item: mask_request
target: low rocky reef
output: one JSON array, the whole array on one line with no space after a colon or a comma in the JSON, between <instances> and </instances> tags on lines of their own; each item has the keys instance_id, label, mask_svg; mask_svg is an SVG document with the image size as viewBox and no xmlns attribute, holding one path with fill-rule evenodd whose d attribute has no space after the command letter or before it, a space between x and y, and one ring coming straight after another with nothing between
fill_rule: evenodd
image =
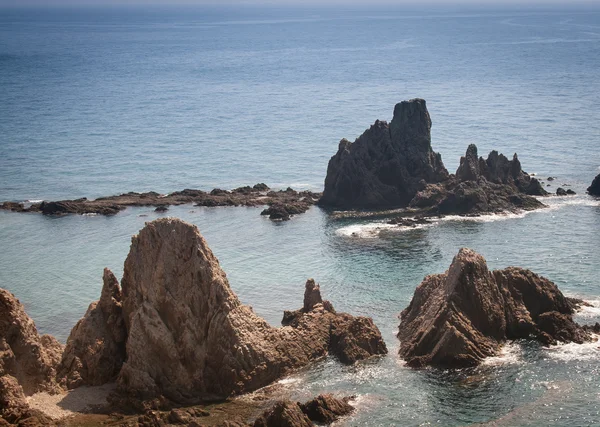
<instances>
[{"instance_id":1,"label":"low rocky reef","mask_svg":"<svg viewBox=\"0 0 600 427\"><path fill-rule=\"evenodd\" d=\"M267 205L271 207L261 213L269 216L272 220L288 220L292 215L303 213L318 201L322 194L309 191L297 191L291 188L285 190L273 191L264 183L260 183L253 186L240 187L230 191L216 188L209 192L199 190L187 189L165 195L154 192L137 193L131 192L115 196L103 197L93 200L82 198L73 200L51 201L45 201L27 206L23 203L7 202L0 204L0 209L18 212L37 212L47 215L86 214L113 215L129 207L155 206L157 212L166 212L171 205L193 204L197 206L209 207L226 206L258 206Z\"/></svg>"},{"instance_id":2,"label":"low rocky reef","mask_svg":"<svg viewBox=\"0 0 600 427\"><path fill-rule=\"evenodd\" d=\"M318 204L323 206L345 209L366 209L413 208L427 215L440 215L451 214L470 215L542 208L544 204L532 196L544 196L548 194L539 181L523 171L516 153L511 160L493 150L486 159L478 157L476 145L470 144L455 175L450 174L445 167L440 154L433 151L431 144L431 119L424 99L414 99L396 104L392 122L378 121L352 143L345 139L340 142L338 151L329 162L323 195Z\"/></svg>"},{"instance_id":3,"label":"low rocky reef","mask_svg":"<svg viewBox=\"0 0 600 427\"><path fill-rule=\"evenodd\" d=\"M596 196L600 197L600 174L598 174L594 179L591 185L587 189L588 194L593 195L591 196Z\"/></svg>"},{"instance_id":4,"label":"low rocky reef","mask_svg":"<svg viewBox=\"0 0 600 427\"><path fill-rule=\"evenodd\" d=\"M303 309L285 313L283 327L273 328L240 301L231 289L224 271L196 227L177 219L165 218L148 223L132 241L121 285L110 271L105 269L100 300L91 304L85 315L72 329L65 348L52 337L39 336L33 322L13 295L3 289L0 293L0 397L2 417L12 424L36 415L28 407L24 397L39 391L57 392L85 385L99 385L117 381L117 390L110 398L113 409L143 412L150 408L162 408L221 400L261 388L289 373L329 354L348 364L388 352L380 332L370 319L337 312L330 302L322 300L319 286L311 279L306 282Z\"/></svg>"},{"instance_id":5,"label":"low rocky reef","mask_svg":"<svg viewBox=\"0 0 600 427\"><path fill-rule=\"evenodd\" d=\"M410 305L402 312L398 335L400 342L399 354L412 367L436 366L443 367L465 367L477 365L486 357L497 355L504 340L533 339L545 345L555 344L559 341L581 343L592 339L591 332L600 332L600 325L581 326L574 322L572 316L582 301L565 297L553 282L528 270L514 267L489 272L485 258L469 249L462 248L455 257L447 273L427 276L416 289Z\"/></svg>"}]
</instances>

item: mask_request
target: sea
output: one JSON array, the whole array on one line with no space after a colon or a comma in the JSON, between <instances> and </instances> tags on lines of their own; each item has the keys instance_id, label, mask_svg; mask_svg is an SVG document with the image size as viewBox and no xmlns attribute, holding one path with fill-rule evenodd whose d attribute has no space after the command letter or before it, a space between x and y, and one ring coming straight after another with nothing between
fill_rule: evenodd
<instances>
[{"instance_id":1,"label":"sea","mask_svg":"<svg viewBox=\"0 0 600 427\"><path fill-rule=\"evenodd\" d=\"M432 145L453 172L469 144L476 143L482 156L495 149L511 157L516 151L524 169L540 178L552 193L560 186L575 190L576 196L543 198L548 207L535 212L470 218L448 217L415 229L388 226L384 220L340 218L316 206L286 222L273 222L259 214L263 208L178 206L162 214L149 208L130 208L114 216L47 216L0 211L0 286L16 294L40 330L65 342L72 327L101 292L103 267L109 267L120 278L132 236L149 220L172 215L197 225L215 253L240 300L277 327L284 311L301 307L305 280L313 277L337 310L373 317L388 345L389 355L349 367L329 358L281 380L279 389L300 401L323 391L355 396L356 413L337 424L343 426L470 426L600 426L600 342L545 347L524 340L505 344L502 353L476 368L463 370L411 369L398 357L398 315L409 303L415 289L426 275L444 272L461 247L469 247L484 255L490 268L526 267L554 281L566 295L583 298L592 304L576 316L580 323L600 322L600 202L584 192L600 169L600 8L591 4L579 7L411 7L171 6L6 7L0 8L0 201L33 201L105 196L132 191L232 188L263 182L271 187L322 190L328 162L342 138L354 140L377 119L390 120L395 103L417 97L426 99L432 120Z\"/></svg>"}]
</instances>

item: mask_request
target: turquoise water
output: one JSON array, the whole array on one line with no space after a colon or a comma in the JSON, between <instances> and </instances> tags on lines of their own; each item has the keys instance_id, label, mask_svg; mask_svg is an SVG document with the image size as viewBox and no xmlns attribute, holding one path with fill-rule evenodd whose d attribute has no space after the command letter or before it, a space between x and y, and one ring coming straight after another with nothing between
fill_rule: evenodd
<instances>
[{"instance_id":1,"label":"turquoise water","mask_svg":"<svg viewBox=\"0 0 600 427\"><path fill-rule=\"evenodd\" d=\"M500 419L499 425L600 425L599 344L543 349L532 343L509 344L504 355L477 369L457 372L407 369L396 355L398 316L425 275L444 271L460 247L469 246L483 254L493 269L517 264L549 277L568 295L584 297L595 303L578 318L583 322L600 321L600 282L598 272L600 202L583 193L599 169L600 111L600 13L596 11L410 11L247 10L91 9L75 11L3 10L0 14L0 200L28 200L102 196L123 191L229 188L262 181L274 187L322 188L327 162L342 137L355 138L376 119L390 119L395 102L417 96L427 99L433 122L433 145L452 171L469 143L477 143L481 154L495 148L509 155L517 151L525 169L542 177L557 176L556 185L569 184L579 194L573 198L549 198L550 208L529 214L464 220L451 218L417 230L392 229L371 220L336 220L316 207L286 223L274 223L260 216L260 208L219 208L175 207L168 214L196 223L219 259L240 299L276 326L284 310L301 306L304 280L314 276L336 309L374 317L391 351L387 357L349 368L329 359L283 381L283 388L299 399L324 390L356 394L359 411L346 425L468 425ZM72 216L57 218L0 212L0 285L18 296L41 331L65 340L72 326L100 292L102 269L109 266L120 278L131 238L147 221L160 216L149 208L134 208L112 217Z\"/></svg>"}]
</instances>

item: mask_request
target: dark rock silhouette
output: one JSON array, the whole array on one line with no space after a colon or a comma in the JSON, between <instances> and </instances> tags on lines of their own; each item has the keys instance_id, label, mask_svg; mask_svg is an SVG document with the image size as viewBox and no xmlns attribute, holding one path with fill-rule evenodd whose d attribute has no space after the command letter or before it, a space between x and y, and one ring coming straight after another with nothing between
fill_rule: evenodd
<instances>
[{"instance_id":1,"label":"dark rock silhouette","mask_svg":"<svg viewBox=\"0 0 600 427\"><path fill-rule=\"evenodd\" d=\"M319 203L324 206L349 209L380 209L394 207L409 207L420 210L429 215L452 214L462 214L466 215L539 208L545 206L532 196L543 196L548 194L538 180L523 172L517 154L510 160L493 150L486 159L478 158L476 145L470 144L455 175L450 175L445 168L440 155L432 150L430 132L431 122L424 99L415 99L397 104L394 111L394 117L390 123L378 121L353 143L343 139L340 143L337 154L333 156L329 162L323 195Z\"/></svg>"},{"instance_id":2,"label":"dark rock silhouette","mask_svg":"<svg viewBox=\"0 0 600 427\"><path fill-rule=\"evenodd\" d=\"M502 342L509 339L533 338L544 344L553 344L559 341L582 343L590 338L589 333L571 319L576 302L565 297L552 282L528 270L512 267L490 272L483 257L469 249L461 249L446 273L428 276L416 289L410 305L402 312L398 336L401 342L400 354L413 368L429 365L448 367L472 366L478 364L483 358L497 354Z\"/></svg>"},{"instance_id":3,"label":"dark rock silhouette","mask_svg":"<svg viewBox=\"0 0 600 427\"><path fill-rule=\"evenodd\" d=\"M393 120L389 123L378 120L353 143L345 139L340 142L338 152L329 162L323 195L320 201L322 205L344 208L378 208L394 206L407 206L416 193L423 187L423 183L436 183L447 179L449 175L439 155L432 150L430 130L431 122L425 101L421 99L408 100L395 105Z\"/></svg>"},{"instance_id":4,"label":"dark rock silhouette","mask_svg":"<svg viewBox=\"0 0 600 427\"><path fill-rule=\"evenodd\" d=\"M587 191L590 195L595 196L600 196L600 174L598 174L594 179L591 185L587 189Z\"/></svg>"}]
</instances>

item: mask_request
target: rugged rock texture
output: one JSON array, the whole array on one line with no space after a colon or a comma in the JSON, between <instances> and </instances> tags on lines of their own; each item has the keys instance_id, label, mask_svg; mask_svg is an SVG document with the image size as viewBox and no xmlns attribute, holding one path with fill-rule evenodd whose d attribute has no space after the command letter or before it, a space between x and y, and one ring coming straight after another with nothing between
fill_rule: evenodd
<instances>
[{"instance_id":1,"label":"rugged rock texture","mask_svg":"<svg viewBox=\"0 0 600 427\"><path fill-rule=\"evenodd\" d=\"M340 142L337 154L330 159L321 205L340 208L353 208L382 209L392 207L409 207L420 210L429 215L460 214L466 215L539 208L545 206L532 196L548 195L538 180L523 172L516 154L511 160L493 150L486 159L478 158L476 145L470 145L455 175L448 174L439 155L432 150L430 134L431 122L424 100L417 99L396 104L394 117L390 124L378 121L352 144L345 139Z\"/></svg>"},{"instance_id":2,"label":"rugged rock texture","mask_svg":"<svg viewBox=\"0 0 600 427\"><path fill-rule=\"evenodd\" d=\"M272 408L264 412L253 424L254 427L310 427L315 426L308 417L308 416L302 412L298 403L287 401L279 401Z\"/></svg>"},{"instance_id":3,"label":"rugged rock texture","mask_svg":"<svg viewBox=\"0 0 600 427\"><path fill-rule=\"evenodd\" d=\"M309 281L305 310L295 315L293 323L281 328L273 328L246 306L242 305L230 288L225 274L196 227L179 220L166 218L148 223L133 240L125 265L120 300L116 281L106 280L102 298L96 307L92 306L84 318L74 330L70 339L73 349L83 348L84 352L70 351L63 360L81 360L74 370L83 378L87 362L87 377L100 381L111 376L122 358L118 345L121 341L118 309L120 301L126 332L125 360L118 376L119 392L132 402L160 398L179 403L189 403L223 398L262 387L291 371L326 355L330 352L346 363L387 352L379 331L370 319L335 313L330 303L323 302L314 281ZM111 363L103 363L103 370L91 377L90 366L99 366L104 359L96 355L106 355ZM77 339L82 343L100 343L97 347L76 345ZM102 318L108 323L104 329L95 323ZM86 338L80 337L80 331L90 331Z\"/></svg>"},{"instance_id":4,"label":"rugged rock texture","mask_svg":"<svg viewBox=\"0 0 600 427\"><path fill-rule=\"evenodd\" d=\"M28 425L50 425L50 420L39 413L30 409L26 400L26 396L42 391L54 393L61 391L55 379L57 368L63 348L61 344L49 335L40 336L32 319L27 316L21 303L8 291L0 288L0 417L9 423Z\"/></svg>"},{"instance_id":5,"label":"rugged rock texture","mask_svg":"<svg viewBox=\"0 0 600 427\"><path fill-rule=\"evenodd\" d=\"M0 376L9 375L14 377L22 388L25 395L30 395L39 391L58 392L60 388L55 381L57 367L59 363L63 347L56 339L48 335L40 336L32 319L25 313L23 305L8 291L0 288Z\"/></svg>"},{"instance_id":6,"label":"rugged rock texture","mask_svg":"<svg viewBox=\"0 0 600 427\"><path fill-rule=\"evenodd\" d=\"M587 188L587 191L590 195L595 196L600 196L600 174L598 174L593 181L590 187Z\"/></svg>"},{"instance_id":7,"label":"rugged rock texture","mask_svg":"<svg viewBox=\"0 0 600 427\"><path fill-rule=\"evenodd\" d=\"M122 297L118 281L110 270L104 269L103 284L100 300L91 304L83 318L77 322L69 337L63 354L59 376L65 379L68 388L73 388L83 384L92 385L99 385L116 380L125 358L125 345L127 334L123 317L121 303Z\"/></svg>"},{"instance_id":8,"label":"rugged rock texture","mask_svg":"<svg viewBox=\"0 0 600 427\"><path fill-rule=\"evenodd\" d=\"M340 142L338 152L329 162L323 195L319 203L326 206L346 208L378 208L396 206L407 206L416 193L423 188L424 183L435 183L443 181L449 177L440 155L432 151L430 134L431 122L424 99L414 99L409 101L403 101L395 106L393 120L389 123L378 120L353 143L345 139Z\"/></svg>"},{"instance_id":9,"label":"rugged rock texture","mask_svg":"<svg viewBox=\"0 0 600 427\"><path fill-rule=\"evenodd\" d=\"M580 343L589 339L589 334L572 320L574 303L565 298L552 282L527 270L514 267L490 272L483 257L469 249L461 249L446 273L428 276L416 289L411 303L401 314L401 322L398 335L401 343L400 354L410 366L419 367L427 365L451 367L474 366L484 358L496 354L502 342L507 339L530 338L536 339L545 344L554 344L557 340Z\"/></svg>"},{"instance_id":10,"label":"rugged rock texture","mask_svg":"<svg viewBox=\"0 0 600 427\"><path fill-rule=\"evenodd\" d=\"M277 202L273 204L268 208L264 209L261 213L261 215L269 215L269 219L274 220L278 220L285 221L291 219L291 216L303 213L307 211L310 207L312 203L307 202L304 200L294 203L283 203Z\"/></svg>"},{"instance_id":11,"label":"rugged rock texture","mask_svg":"<svg viewBox=\"0 0 600 427\"><path fill-rule=\"evenodd\" d=\"M314 426L313 422L328 425L334 422L340 418L353 412L354 408L348 404L349 398L339 399L330 394L323 394L303 404L286 401L279 401L271 408L263 413L253 424L254 427L303 427Z\"/></svg>"},{"instance_id":12,"label":"rugged rock texture","mask_svg":"<svg viewBox=\"0 0 600 427\"><path fill-rule=\"evenodd\" d=\"M425 210L428 215L441 215L452 214L467 215L522 210L531 210L543 207L542 203L533 196L540 196L548 194L542 187L538 180L523 172L516 153L510 161L503 155L493 150L486 160L478 156L476 146L471 144L461 161L456 173L443 183L435 184L428 184L423 190L418 192L410 203L410 207Z\"/></svg>"},{"instance_id":13,"label":"rugged rock texture","mask_svg":"<svg viewBox=\"0 0 600 427\"><path fill-rule=\"evenodd\" d=\"M131 192L115 196L103 197L93 200L82 198L74 200L50 201L35 203L27 208L23 203L5 202L0 204L0 209L18 212L40 212L45 215L84 214L114 215L130 206L156 206L155 212L166 212L169 205L179 205L193 203L197 206L213 207L218 206L250 206L273 205L285 207L289 215L303 213L318 201L321 194L308 191L299 192L289 188L279 191L270 191L269 187L262 182L251 187L247 186L230 190L214 189L209 192L198 190L188 189L164 195L152 191L143 193Z\"/></svg>"}]
</instances>

